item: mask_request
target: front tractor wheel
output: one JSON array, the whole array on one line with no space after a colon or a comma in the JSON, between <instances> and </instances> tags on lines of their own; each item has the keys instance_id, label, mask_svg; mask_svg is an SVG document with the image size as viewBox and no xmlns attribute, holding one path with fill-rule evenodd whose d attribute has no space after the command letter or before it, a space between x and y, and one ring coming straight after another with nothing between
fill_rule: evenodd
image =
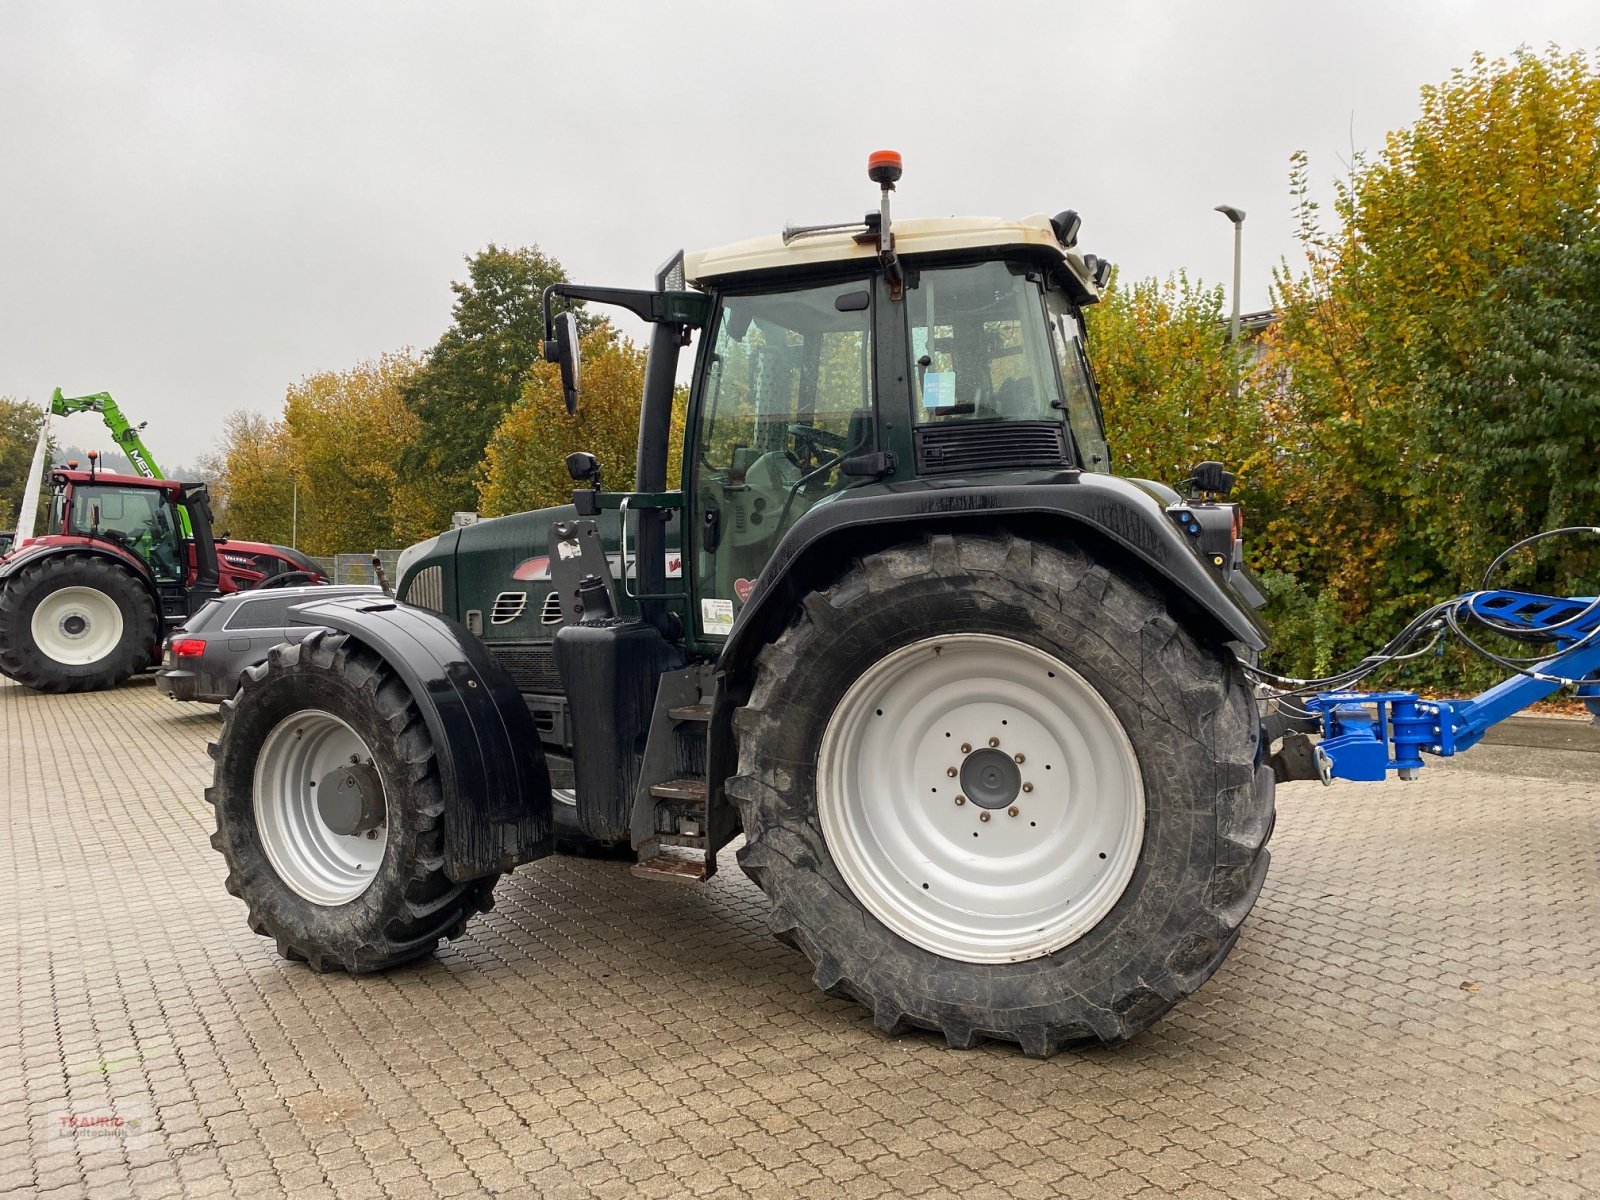
<instances>
[{"instance_id":1,"label":"front tractor wheel","mask_svg":"<svg viewBox=\"0 0 1600 1200\"><path fill-rule=\"evenodd\" d=\"M212 844L228 862L227 890L245 900L251 929L275 940L279 953L322 970L375 971L430 954L442 939L458 937L471 915L490 908L495 877L455 883L441 869L443 794L432 737L404 684L375 652L343 635L317 631L297 645L275 647L266 664L248 671L238 695L224 704L225 724L214 750L214 783L206 792L218 822Z\"/></svg>"},{"instance_id":2,"label":"front tractor wheel","mask_svg":"<svg viewBox=\"0 0 1600 1200\"><path fill-rule=\"evenodd\" d=\"M1047 1055L1078 1041L1120 1042L1146 1028L1212 974L1231 948L1265 876L1273 797L1272 775L1255 767L1257 722L1248 687L1226 652L1198 640L1171 617L1156 592L1077 553L1015 538L940 535L871 556L806 604L796 623L763 653L750 702L736 718L740 770L727 789L740 805L747 841L739 861L771 899L773 930L810 956L821 988L868 1004L884 1032L932 1028L960 1048L988 1038L1017 1042L1030 1054Z\"/></svg>"},{"instance_id":3,"label":"front tractor wheel","mask_svg":"<svg viewBox=\"0 0 1600 1200\"><path fill-rule=\"evenodd\" d=\"M113 687L148 666L158 630L156 610L146 586L127 569L99 556L57 553L26 566L0 586L0 672L35 690L54 693L101 690Z\"/></svg>"}]
</instances>

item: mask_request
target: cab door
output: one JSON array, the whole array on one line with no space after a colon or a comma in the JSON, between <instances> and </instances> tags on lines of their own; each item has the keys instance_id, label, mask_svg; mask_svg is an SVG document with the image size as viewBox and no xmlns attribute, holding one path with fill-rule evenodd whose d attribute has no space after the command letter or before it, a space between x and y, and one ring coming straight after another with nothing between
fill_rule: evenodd
<instances>
[{"instance_id":1,"label":"cab door","mask_svg":"<svg viewBox=\"0 0 1600 1200\"><path fill-rule=\"evenodd\" d=\"M838 469L844 459L872 452L879 441L875 408L872 281L865 276L775 290L724 293L719 297L700 365L685 468L691 637L716 646L728 634L783 534L813 507L833 501L852 480Z\"/></svg>"}]
</instances>

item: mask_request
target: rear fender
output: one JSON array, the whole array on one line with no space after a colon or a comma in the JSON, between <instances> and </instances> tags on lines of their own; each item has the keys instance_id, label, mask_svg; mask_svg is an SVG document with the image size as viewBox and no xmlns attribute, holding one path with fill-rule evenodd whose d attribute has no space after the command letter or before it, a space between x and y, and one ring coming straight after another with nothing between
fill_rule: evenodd
<instances>
[{"instance_id":1,"label":"rear fender","mask_svg":"<svg viewBox=\"0 0 1600 1200\"><path fill-rule=\"evenodd\" d=\"M1068 471L1041 482L986 487L920 482L899 490L838 499L811 509L786 533L759 578L718 659L719 686L707 737L712 809L723 803L720 782L733 768L732 712L749 695L757 654L781 634L806 594L829 584L854 557L925 532L1022 533L1045 540L1069 541L1093 547L1109 557L1126 560L1162 589L1177 610L1218 643L1234 642L1248 655L1267 647L1267 634L1246 600L1225 583L1222 575L1203 562L1151 492L1124 478Z\"/></svg>"},{"instance_id":2,"label":"rear fender","mask_svg":"<svg viewBox=\"0 0 1600 1200\"><path fill-rule=\"evenodd\" d=\"M553 851L551 790L541 742L527 708L510 677L493 660L482 643L459 624L435 613L376 596L310 601L289 609L293 624L325 627L348 635L379 653L402 679L420 709L437 751L444 793L444 854L446 875L457 881L508 871Z\"/></svg>"},{"instance_id":3,"label":"rear fender","mask_svg":"<svg viewBox=\"0 0 1600 1200\"><path fill-rule=\"evenodd\" d=\"M794 606L806 592L838 575L841 554L859 553L863 534L886 543L930 529L992 533L1025 527L1043 537L1101 544L1136 562L1163 590L1182 598L1200 620L1210 625L1220 641L1237 641L1257 653L1267 647L1267 633L1248 606L1197 554L1153 497L1134 483L1116 477L1065 472L1054 482L992 487L945 486L916 488L841 500L813 508L787 532L762 573L719 658L719 670L728 675L738 675L786 623Z\"/></svg>"}]
</instances>

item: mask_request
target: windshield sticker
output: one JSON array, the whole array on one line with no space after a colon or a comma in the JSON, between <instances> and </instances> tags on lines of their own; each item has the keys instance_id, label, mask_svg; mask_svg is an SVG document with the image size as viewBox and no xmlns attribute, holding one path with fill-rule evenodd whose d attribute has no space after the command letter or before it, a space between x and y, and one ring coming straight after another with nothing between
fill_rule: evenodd
<instances>
[{"instance_id":1,"label":"windshield sticker","mask_svg":"<svg viewBox=\"0 0 1600 1200\"><path fill-rule=\"evenodd\" d=\"M716 598L701 598L702 618L702 632L708 635L725 635L731 632L733 624L733 600Z\"/></svg>"},{"instance_id":2,"label":"windshield sticker","mask_svg":"<svg viewBox=\"0 0 1600 1200\"><path fill-rule=\"evenodd\" d=\"M734 591L741 605L747 603L755 585L755 580L740 578L734 581Z\"/></svg>"},{"instance_id":3,"label":"windshield sticker","mask_svg":"<svg viewBox=\"0 0 1600 1200\"><path fill-rule=\"evenodd\" d=\"M956 402L955 373L927 371L923 376L923 404L925 408L941 408L953 406Z\"/></svg>"}]
</instances>

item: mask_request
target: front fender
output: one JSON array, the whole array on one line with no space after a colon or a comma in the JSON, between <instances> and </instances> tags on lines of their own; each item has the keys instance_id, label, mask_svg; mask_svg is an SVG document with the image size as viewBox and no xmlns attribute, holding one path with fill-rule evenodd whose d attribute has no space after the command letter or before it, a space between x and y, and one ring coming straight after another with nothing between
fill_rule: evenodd
<instances>
[{"instance_id":1,"label":"front fender","mask_svg":"<svg viewBox=\"0 0 1600 1200\"><path fill-rule=\"evenodd\" d=\"M446 874L458 881L501 872L550 853L553 848L551 790L541 742L530 715L511 678L495 663L481 642L460 625L436 613L378 597L316 600L289 609L294 624L320 626L347 634L378 652L402 679L417 704L433 740L441 772L444 797L444 853Z\"/></svg>"}]
</instances>

